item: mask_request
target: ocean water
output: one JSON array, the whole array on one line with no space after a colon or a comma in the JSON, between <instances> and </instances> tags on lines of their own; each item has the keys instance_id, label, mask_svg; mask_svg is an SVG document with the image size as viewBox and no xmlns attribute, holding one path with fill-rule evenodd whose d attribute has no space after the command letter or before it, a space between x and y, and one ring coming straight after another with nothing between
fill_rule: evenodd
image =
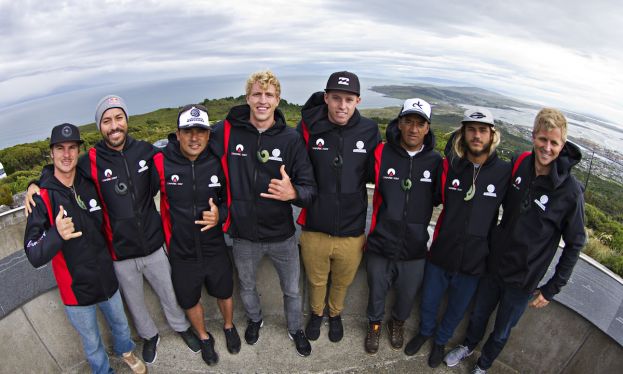
<instances>
[{"instance_id":1,"label":"ocean water","mask_svg":"<svg viewBox=\"0 0 623 374\"><path fill-rule=\"evenodd\" d=\"M0 149L14 145L47 138L53 126L65 122L81 125L94 122L95 107L100 98L108 94L117 94L125 99L130 115L146 113L164 107L177 107L187 104L201 101L206 98L213 99L231 96L235 97L244 94L246 76L221 76L213 77L188 78L150 82L134 83L104 86L72 91L37 99L0 109ZM327 77L315 76L279 76L282 87L282 98L297 104L304 104L312 93L324 89ZM401 100L386 97L367 88L376 85L400 83L395 81L361 77L362 97L360 108L371 108L401 105Z\"/></svg>"}]
</instances>

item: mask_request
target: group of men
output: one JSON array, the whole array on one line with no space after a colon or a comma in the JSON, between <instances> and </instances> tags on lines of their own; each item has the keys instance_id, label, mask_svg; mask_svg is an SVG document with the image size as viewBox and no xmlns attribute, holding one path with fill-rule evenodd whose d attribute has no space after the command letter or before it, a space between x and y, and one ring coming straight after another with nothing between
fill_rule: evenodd
<instances>
[{"instance_id":1,"label":"group of men","mask_svg":"<svg viewBox=\"0 0 623 374\"><path fill-rule=\"evenodd\" d=\"M244 337L249 345L257 344L264 321L256 284L258 264L267 255L278 273L283 296L288 335L300 356L308 356L327 316L329 341L339 342L345 333L341 317L347 291L364 256L369 288L365 350L372 355L378 351L388 289L395 286L397 295L387 327L392 349L403 349L404 324L411 312L418 291L423 283L420 330L404 349L411 356L434 334L428 365L435 368L444 360L451 367L470 355L483 336L490 315L499 303L495 327L474 370L483 373L497 357L526 306L544 307L567 281L584 241L582 190L569 171L581 156L578 148L566 141L566 120L558 110L544 109L537 115L533 132L534 150L509 163L497 158L496 149L501 137L490 112L483 108L468 109L461 125L447 143L444 159L435 151L431 105L419 98L406 100L397 118L388 125L384 144L377 123L359 114L360 84L357 75L343 70L330 75L324 92L313 93L302 109L302 118L296 129L289 127L279 107L281 84L272 71L254 72L246 82L246 104L232 107L224 121L212 126L205 106L191 104L179 110L176 132L168 136L168 145L161 151L128 135L128 110L122 97L105 96L96 107L95 121L103 139L78 159L81 141L78 128L70 124L55 126L50 137L51 166L44 168L39 182L30 186L26 205L29 212L24 249L35 267L51 261L68 318L79 333L87 359L95 373L112 372L97 326L95 308L100 307L112 331L114 350L136 372L146 372L143 362L131 353L134 348L118 289L122 294L143 344L143 361L153 363L157 358L158 331L145 304L142 279L146 278L158 296L170 326L209 366L219 362L212 335L206 329L200 295L203 286L218 301L228 352L236 354L242 343L233 321L233 259L239 279L240 296L248 319ZM475 294L475 302L465 343L445 354L445 347ZM303 330L299 252L309 284L310 316ZM563 236L565 247L553 278L537 288ZM371 228L366 241L367 182L375 182ZM428 227L434 206L443 204L429 251ZM302 226L299 251L291 204L303 208L296 222ZM449 303L438 327L437 310L447 290ZM231 255L225 243L224 231L233 239ZM152 198L160 191L160 216ZM498 225L498 209L504 207L503 219Z\"/></svg>"}]
</instances>

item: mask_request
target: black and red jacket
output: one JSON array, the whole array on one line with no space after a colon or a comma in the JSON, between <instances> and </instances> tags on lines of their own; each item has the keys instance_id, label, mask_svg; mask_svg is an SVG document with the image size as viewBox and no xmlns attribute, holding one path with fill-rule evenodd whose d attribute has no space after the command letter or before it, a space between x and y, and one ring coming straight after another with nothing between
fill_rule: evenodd
<instances>
[{"instance_id":1,"label":"black and red jacket","mask_svg":"<svg viewBox=\"0 0 623 374\"><path fill-rule=\"evenodd\" d=\"M220 224L206 231L201 231L202 226L195 224L195 220L201 220L203 211L210 210L209 199L213 198L213 202L219 209L219 220L221 224L227 215L225 178L220 164L220 160L206 149L192 162L180 152L180 145L174 133L168 136L169 143L162 152L154 156L154 162L160 178L160 203L163 228L170 258L186 260L199 260L225 250L226 246L222 229Z\"/></svg>"},{"instance_id":2,"label":"black and red jacket","mask_svg":"<svg viewBox=\"0 0 623 374\"><path fill-rule=\"evenodd\" d=\"M28 216L24 239L24 247L28 259L33 266L40 267L52 261L52 267L63 303L69 306L85 306L108 300L118 290L118 283L114 272L113 263L102 232L103 218L101 206L94 185L88 180L76 173L73 188L67 187L57 180L48 166L40 181L40 195L32 195L36 205ZM71 217L76 231L82 231L82 236L65 241L61 237L55 227L55 220L62 205L67 217Z\"/></svg>"},{"instance_id":3,"label":"black and red jacket","mask_svg":"<svg viewBox=\"0 0 623 374\"><path fill-rule=\"evenodd\" d=\"M362 117L357 109L346 125L341 126L331 123L328 118L328 108L324 101L324 92L317 92L312 95L302 109L302 119L296 128L302 135L306 143L318 187L318 194L310 206L302 211L297 221L305 230L321 232L338 237L358 236L364 233L368 200L366 186L366 182L374 180L370 173L374 150L381 138L377 123L364 117Z\"/></svg>"},{"instance_id":4,"label":"black and red jacket","mask_svg":"<svg viewBox=\"0 0 623 374\"><path fill-rule=\"evenodd\" d=\"M449 272L458 272L469 275L481 275L486 271L487 259L490 250L489 245L490 232L497 223L500 206L506 193L511 172L511 163L499 159L495 151L480 167L475 184L476 192L471 200L465 201L466 193L472 184L474 173L474 165L466 158L460 158L451 150L456 131L447 142L441 173L440 184L443 209L437 221L429 256L431 262Z\"/></svg>"},{"instance_id":5,"label":"black and red jacket","mask_svg":"<svg viewBox=\"0 0 623 374\"><path fill-rule=\"evenodd\" d=\"M441 155L434 150L435 138L432 130L425 136L422 151L411 157L401 145L401 134L398 127L398 118L388 125L386 132L387 143L380 143L374 152L375 164L375 190L373 200L373 209L371 226L366 245L367 251L377 254L392 260L411 260L425 258L428 250L427 244L429 239L428 228L431 219L433 206L440 203L436 200L439 167L442 159Z\"/></svg>"},{"instance_id":6,"label":"black and red jacket","mask_svg":"<svg viewBox=\"0 0 623 374\"><path fill-rule=\"evenodd\" d=\"M548 301L566 284L576 263L582 248L587 240L584 225L584 201L582 187L571 173L571 168L581 160L581 153L578 147L568 141L552 166L549 175L535 177L533 152L524 153L513 161L513 174L507 195L503 205L503 216L501 222L492 232L491 255L489 261L489 270L505 283L530 293L534 291L545 274L556 253L561 237L564 241L564 248L556 266L554 275L539 289Z\"/></svg>"},{"instance_id":7,"label":"black and red jacket","mask_svg":"<svg viewBox=\"0 0 623 374\"><path fill-rule=\"evenodd\" d=\"M109 220L111 230L106 231L106 238L111 249L114 260L121 260L145 256L151 254L161 247L164 242L161 220L155 206L153 197L159 191L159 179L158 174L154 167L153 158L158 151L149 143L137 140L127 136L122 152L109 148L102 139L84 155L79 159L78 166L80 172L89 177L94 182L102 202L105 220Z\"/></svg>"},{"instance_id":8,"label":"black and red jacket","mask_svg":"<svg viewBox=\"0 0 623 374\"><path fill-rule=\"evenodd\" d=\"M240 105L232 108L224 121L217 124L213 130L209 144L214 153L220 157L224 172L228 189L228 202L229 214L222 228L234 238L240 238L257 242L275 242L282 241L294 235L295 231L292 215L291 203L303 207L308 206L316 194L316 185L311 164L302 140L295 130L287 126L283 115L279 110L275 110L275 124L261 134L249 121L251 108L247 105ZM281 179L280 166L285 164L285 169L297 193L297 200L286 202L260 197L260 193L267 192L270 179Z\"/></svg>"}]
</instances>

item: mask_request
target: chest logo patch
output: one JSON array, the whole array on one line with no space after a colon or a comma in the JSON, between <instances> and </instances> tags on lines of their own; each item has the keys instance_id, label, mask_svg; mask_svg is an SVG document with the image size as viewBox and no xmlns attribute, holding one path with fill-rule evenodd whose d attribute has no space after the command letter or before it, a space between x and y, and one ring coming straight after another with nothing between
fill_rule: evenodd
<instances>
[{"instance_id":1,"label":"chest logo patch","mask_svg":"<svg viewBox=\"0 0 623 374\"><path fill-rule=\"evenodd\" d=\"M367 153L367 152L364 147L365 146L364 142L360 140L361 141L357 141L355 145L357 147L352 151L355 153Z\"/></svg>"},{"instance_id":2,"label":"chest logo patch","mask_svg":"<svg viewBox=\"0 0 623 374\"><path fill-rule=\"evenodd\" d=\"M209 187L220 187L221 185L217 176L216 175L212 175L210 179L210 182Z\"/></svg>"},{"instance_id":3,"label":"chest logo patch","mask_svg":"<svg viewBox=\"0 0 623 374\"><path fill-rule=\"evenodd\" d=\"M235 150L232 152L231 153L232 156L239 156L246 157L247 155L248 154L244 153L244 147L242 144L238 144L235 146Z\"/></svg>"},{"instance_id":4,"label":"chest logo patch","mask_svg":"<svg viewBox=\"0 0 623 374\"><path fill-rule=\"evenodd\" d=\"M535 199L534 202L544 211L546 211L546 204L548 203L549 199L547 195L542 195L539 199Z\"/></svg>"},{"instance_id":5,"label":"chest logo patch","mask_svg":"<svg viewBox=\"0 0 623 374\"><path fill-rule=\"evenodd\" d=\"M311 148L314 150L317 150L326 151L330 148L325 147L325 143L324 139L320 138L318 138L315 143L315 146Z\"/></svg>"},{"instance_id":6,"label":"chest logo patch","mask_svg":"<svg viewBox=\"0 0 623 374\"><path fill-rule=\"evenodd\" d=\"M279 149L276 148L272 150L272 154L269 158L269 160L277 161L282 162L282 158L280 156L281 153Z\"/></svg>"},{"instance_id":7,"label":"chest logo patch","mask_svg":"<svg viewBox=\"0 0 623 374\"><path fill-rule=\"evenodd\" d=\"M396 171L395 169L390 167L390 168L387 169L386 173L387 174L383 176L383 179L392 180L396 180L400 179L396 177Z\"/></svg>"},{"instance_id":8,"label":"chest logo patch","mask_svg":"<svg viewBox=\"0 0 623 374\"><path fill-rule=\"evenodd\" d=\"M89 212L93 212L101 210L101 207L98 206L97 200L93 199L90 199L89 202L89 207L90 205Z\"/></svg>"},{"instance_id":9,"label":"chest logo patch","mask_svg":"<svg viewBox=\"0 0 623 374\"><path fill-rule=\"evenodd\" d=\"M495 191L495 187L493 184L489 184L487 187L487 191L483 193L484 196L495 197L497 197L497 195Z\"/></svg>"},{"instance_id":10,"label":"chest logo patch","mask_svg":"<svg viewBox=\"0 0 623 374\"><path fill-rule=\"evenodd\" d=\"M424 182L431 183L432 181L431 177L430 179L431 174L429 170L425 170L423 173L423 178L420 179L421 182Z\"/></svg>"},{"instance_id":11,"label":"chest logo patch","mask_svg":"<svg viewBox=\"0 0 623 374\"><path fill-rule=\"evenodd\" d=\"M104 176L105 178L100 181L102 182L106 182L117 179L117 176L113 176L112 170L110 169L106 169L104 172Z\"/></svg>"},{"instance_id":12,"label":"chest logo patch","mask_svg":"<svg viewBox=\"0 0 623 374\"><path fill-rule=\"evenodd\" d=\"M138 173L141 173L147 170L148 168L147 164L145 160L140 160L139 162L139 166Z\"/></svg>"},{"instance_id":13,"label":"chest logo patch","mask_svg":"<svg viewBox=\"0 0 623 374\"><path fill-rule=\"evenodd\" d=\"M457 191L462 191L462 189L460 187L460 182L458 179L454 179L453 181L452 179L451 186L447 188L450 190Z\"/></svg>"}]
</instances>

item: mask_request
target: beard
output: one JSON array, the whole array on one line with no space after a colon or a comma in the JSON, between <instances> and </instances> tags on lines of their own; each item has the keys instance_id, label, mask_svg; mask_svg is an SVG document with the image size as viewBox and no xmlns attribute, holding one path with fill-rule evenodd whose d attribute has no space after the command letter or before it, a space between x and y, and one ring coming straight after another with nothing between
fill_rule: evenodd
<instances>
[{"instance_id":1,"label":"beard","mask_svg":"<svg viewBox=\"0 0 623 374\"><path fill-rule=\"evenodd\" d=\"M491 148L491 142L485 143L483 141L483 148L481 149L472 149L468 143L466 141L464 137L463 139L463 145L466 152L470 154L474 157L479 157L483 155L489 155Z\"/></svg>"}]
</instances>

